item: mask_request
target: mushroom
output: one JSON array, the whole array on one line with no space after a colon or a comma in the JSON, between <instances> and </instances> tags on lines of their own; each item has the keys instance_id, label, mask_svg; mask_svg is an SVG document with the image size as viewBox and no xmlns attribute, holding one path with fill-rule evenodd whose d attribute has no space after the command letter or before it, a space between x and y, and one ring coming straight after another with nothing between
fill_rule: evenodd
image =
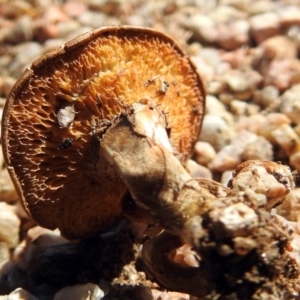
<instances>
[{"instance_id":1,"label":"mushroom","mask_svg":"<svg viewBox=\"0 0 300 300\"><path fill-rule=\"evenodd\" d=\"M174 152L180 153L180 160L183 164L189 156L200 130L204 110L205 90L203 83L195 68L189 59L172 39L164 34L152 29L126 26L100 28L77 38L38 59L23 74L11 90L6 103L2 120L2 136L3 148L6 165L26 211L39 225L51 229L59 228L63 236L69 239L80 239L88 237L112 225L122 214L121 200L128 189L115 170L103 156L100 150L101 138L114 119L132 105L143 99L151 100L164 114Z\"/></svg>"}]
</instances>

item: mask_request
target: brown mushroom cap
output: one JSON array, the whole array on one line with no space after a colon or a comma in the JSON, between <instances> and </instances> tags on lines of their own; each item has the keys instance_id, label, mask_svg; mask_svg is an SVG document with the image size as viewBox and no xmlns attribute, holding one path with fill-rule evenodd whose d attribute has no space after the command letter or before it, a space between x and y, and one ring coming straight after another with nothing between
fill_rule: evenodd
<instances>
[{"instance_id":1,"label":"brown mushroom cap","mask_svg":"<svg viewBox=\"0 0 300 300\"><path fill-rule=\"evenodd\" d=\"M122 214L120 202L126 188L113 169L99 153L99 141L94 133L105 119L110 120L123 111L126 106L145 98L151 98L166 114L174 147L182 154L182 162L187 159L200 130L204 107L205 90L201 79L190 61L175 42L169 37L155 30L125 26L101 28L77 38L38 59L24 73L14 86L7 100L3 116L2 133L4 154L7 167L27 213L42 226L51 229L59 228L63 236L70 239L85 238L112 224Z\"/></svg>"}]
</instances>

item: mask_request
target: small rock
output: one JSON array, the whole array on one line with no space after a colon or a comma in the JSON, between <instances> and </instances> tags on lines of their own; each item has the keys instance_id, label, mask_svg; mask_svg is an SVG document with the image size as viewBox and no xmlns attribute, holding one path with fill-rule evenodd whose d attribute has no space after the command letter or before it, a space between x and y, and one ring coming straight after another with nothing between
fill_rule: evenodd
<instances>
[{"instance_id":1,"label":"small rock","mask_svg":"<svg viewBox=\"0 0 300 300\"><path fill-rule=\"evenodd\" d=\"M31 264L34 264L36 257L40 255L46 249L54 245L58 245L67 242L60 234L58 230L53 231L37 226L29 229L25 238L15 249L13 255L14 261L20 262L20 265L26 267L24 268L29 268Z\"/></svg>"},{"instance_id":2,"label":"small rock","mask_svg":"<svg viewBox=\"0 0 300 300\"><path fill-rule=\"evenodd\" d=\"M195 159L198 164L206 166L213 160L216 154L216 152L212 145L206 142L200 141L199 141L195 144L194 151Z\"/></svg>"},{"instance_id":3,"label":"small rock","mask_svg":"<svg viewBox=\"0 0 300 300\"><path fill-rule=\"evenodd\" d=\"M300 209L300 189L296 188L295 190L290 191L285 200L277 209L277 212L282 216L286 218L291 221L299 222L300 221L300 217L299 213Z\"/></svg>"},{"instance_id":4,"label":"small rock","mask_svg":"<svg viewBox=\"0 0 300 300\"><path fill-rule=\"evenodd\" d=\"M251 1L251 6L250 4L247 8L248 13L251 15L257 15L269 12L273 12L277 10L277 4L276 2L272 2L268 0L261 0L259 1Z\"/></svg>"},{"instance_id":5,"label":"small rock","mask_svg":"<svg viewBox=\"0 0 300 300\"><path fill-rule=\"evenodd\" d=\"M7 243L7 244L9 248L13 248L17 246L19 242L20 219L17 216L14 211L14 207L3 202L0 202L0 241Z\"/></svg>"},{"instance_id":6,"label":"small rock","mask_svg":"<svg viewBox=\"0 0 300 300\"><path fill-rule=\"evenodd\" d=\"M1 201L9 203L14 202L18 199L19 199L19 197L16 191L9 175L7 169L4 169L0 171L0 197ZM0 145L0 151L2 150ZM1 160L1 154L0 156L0 162Z\"/></svg>"},{"instance_id":7,"label":"small rock","mask_svg":"<svg viewBox=\"0 0 300 300\"><path fill-rule=\"evenodd\" d=\"M268 140L273 144L275 143L275 140L271 133L271 132L279 127L284 124L290 124L291 120L285 115L280 113L269 113L268 115L264 116L260 114L255 114L248 117L241 117L238 121L236 125L236 130L247 130L251 132L255 133L264 137Z\"/></svg>"},{"instance_id":8,"label":"small rock","mask_svg":"<svg viewBox=\"0 0 300 300\"><path fill-rule=\"evenodd\" d=\"M300 83L300 61L295 58L277 58L272 60L270 64L266 67L263 73L264 77L264 85L272 85L276 87L281 93L288 89L292 86L296 84Z\"/></svg>"},{"instance_id":9,"label":"small rock","mask_svg":"<svg viewBox=\"0 0 300 300\"><path fill-rule=\"evenodd\" d=\"M11 77L5 76L0 76L0 95L6 97L10 94L9 93L16 81L16 79Z\"/></svg>"},{"instance_id":10,"label":"small rock","mask_svg":"<svg viewBox=\"0 0 300 300\"><path fill-rule=\"evenodd\" d=\"M225 87L225 83L217 80L209 80L211 81L207 82L207 90L208 94L213 95L217 95L224 91Z\"/></svg>"},{"instance_id":11,"label":"small rock","mask_svg":"<svg viewBox=\"0 0 300 300\"><path fill-rule=\"evenodd\" d=\"M218 151L224 147L225 145L229 144L234 134L233 130L232 129L221 117L209 115L206 115L203 121L201 133L199 137L199 140L209 143L213 146L216 151Z\"/></svg>"},{"instance_id":12,"label":"small rock","mask_svg":"<svg viewBox=\"0 0 300 300\"><path fill-rule=\"evenodd\" d=\"M232 140L231 144L225 146L218 152L213 160L209 166L210 169L217 171L222 172L235 169L242 161L242 155L247 144L255 140L257 136L249 131L243 130L238 133Z\"/></svg>"},{"instance_id":13,"label":"small rock","mask_svg":"<svg viewBox=\"0 0 300 300\"><path fill-rule=\"evenodd\" d=\"M82 285L80 284L63 288L58 292L55 295L54 300L100 300L104 295L103 291L96 285L91 283L89 283Z\"/></svg>"},{"instance_id":14,"label":"small rock","mask_svg":"<svg viewBox=\"0 0 300 300\"><path fill-rule=\"evenodd\" d=\"M257 44L259 44L263 41L270 37L280 34L280 25L278 16L275 13L271 12L265 12L267 13L259 14L254 16L249 19L251 36L252 36Z\"/></svg>"},{"instance_id":15,"label":"small rock","mask_svg":"<svg viewBox=\"0 0 300 300\"><path fill-rule=\"evenodd\" d=\"M33 34L33 25L32 18L26 15L20 17L17 21L12 23L11 26L2 28L0 35L0 42L6 42L16 44L31 40L32 40Z\"/></svg>"},{"instance_id":16,"label":"small rock","mask_svg":"<svg viewBox=\"0 0 300 300\"><path fill-rule=\"evenodd\" d=\"M245 145L245 148L242 154L242 159L243 161L250 160L273 160L273 147L271 143L268 140L261 136L258 136L255 140Z\"/></svg>"},{"instance_id":17,"label":"small rock","mask_svg":"<svg viewBox=\"0 0 300 300\"><path fill-rule=\"evenodd\" d=\"M216 27L219 33L216 40L216 43L223 48L227 50L232 50L237 49L242 46L249 43L249 34L248 36L249 29L249 23L245 20L236 20L232 21L231 19L231 21L224 23L219 23Z\"/></svg>"},{"instance_id":18,"label":"small rock","mask_svg":"<svg viewBox=\"0 0 300 300\"><path fill-rule=\"evenodd\" d=\"M217 40L218 32L216 28L216 24L214 20L210 18L210 17L203 14L193 14L187 19L183 25L186 29L191 30L193 33L194 39L205 43L205 42L211 44L215 42Z\"/></svg>"},{"instance_id":19,"label":"small rock","mask_svg":"<svg viewBox=\"0 0 300 300\"><path fill-rule=\"evenodd\" d=\"M93 28L97 28L103 26L104 26L106 19L106 15L100 12L92 11L86 10L88 11L84 11L78 18L79 23L85 26L88 26Z\"/></svg>"},{"instance_id":20,"label":"small rock","mask_svg":"<svg viewBox=\"0 0 300 300\"><path fill-rule=\"evenodd\" d=\"M76 1L66 1L66 2L63 7L64 11L69 17L74 18L78 17L79 16L86 10L86 6L85 3L80 2Z\"/></svg>"},{"instance_id":21,"label":"small rock","mask_svg":"<svg viewBox=\"0 0 300 300\"><path fill-rule=\"evenodd\" d=\"M187 169L189 170L191 177L195 178L199 178L212 179L212 175L211 171L207 168L198 164L198 163L190 159L187 162Z\"/></svg>"},{"instance_id":22,"label":"small rock","mask_svg":"<svg viewBox=\"0 0 300 300\"><path fill-rule=\"evenodd\" d=\"M300 139L296 133L291 126L287 124L284 124L279 127L271 132L271 134L274 138L276 142L281 148L285 153L288 157L295 153L299 151L300 151Z\"/></svg>"},{"instance_id":23,"label":"small rock","mask_svg":"<svg viewBox=\"0 0 300 300\"><path fill-rule=\"evenodd\" d=\"M288 6L284 7L284 9L279 10L278 15L279 17L279 21L282 27L288 27L296 25L300 26L300 10L299 6L295 6L297 5L293 6Z\"/></svg>"},{"instance_id":24,"label":"small rock","mask_svg":"<svg viewBox=\"0 0 300 300\"><path fill-rule=\"evenodd\" d=\"M177 292L167 291L163 291L155 289L152 289L152 293L154 297L155 300L199 300L199 298L192 298L194 297L187 294Z\"/></svg>"},{"instance_id":25,"label":"small rock","mask_svg":"<svg viewBox=\"0 0 300 300\"><path fill-rule=\"evenodd\" d=\"M17 53L18 53L12 63L9 67L9 72L10 72L12 76L18 77L22 71L24 71L26 67L29 67L32 62L39 57L42 53L42 47L39 43L35 42L27 42L21 44L17 46Z\"/></svg>"},{"instance_id":26,"label":"small rock","mask_svg":"<svg viewBox=\"0 0 300 300\"><path fill-rule=\"evenodd\" d=\"M40 300L38 299L22 288L18 288L12 292L8 295L7 300Z\"/></svg>"},{"instance_id":27,"label":"small rock","mask_svg":"<svg viewBox=\"0 0 300 300\"><path fill-rule=\"evenodd\" d=\"M224 80L227 85L227 92L233 96L232 99L245 100L249 100L252 96L254 91L257 87L263 80L260 74L253 70L248 69L244 70L230 70L224 74ZM220 101L224 102L224 98ZM220 97L221 99L221 94Z\"/></svg>"},{"instance_id":28,"label":"small rock","mask_svg":"<svg viewBox=\"0 0 300 300\"><path fill-rule=\"evenodd\" d=\"M230 110L234 115L239 116L251 115L259 113L260 109L259 106L243 101L237 100L232 100L230 103Z\"/></svg>"},{"instance_id":29,"label":"small rock","mask_svg":"<svg viewBox=\"0 0 300 300\"><path fill-rule=\"evenodd\" d=\"M250 5L255 4L250 1L252 0L220 0L219 3L221 5L231 6L239 10L243 11L247 11Z\"/></svg>"},{"instance_id":30,"label":"small rock","mask_svg":"<svg viewBox=\"0 0 300 300\"><path fill-rule=\"evenodd\" d=\"M284 92L280 98L281 102L280 107L280 111L284 114L288 116L295 124L299 124L300 122L300 117L299 119L300 111L300 84L298 84L293 86L289 89Z\"/></svg>"},{"instance_id":31,"label":"small rock","mask_svg":"<svg viewBox=\"0 0 300 300\"><path fill-rule=\"evenodd\" d=\"M206 115L216 116L222 118L227 124L231 126L234 124L233 117L227 110L223 102L222 102L216 97L211 95L207 95L206 100L206 106L205 111L206 109Z\"/></svg>"},{"instance_id":32,"label":"small rock","mask_svg":"<svg viewBox=\"0 0 300 300\"><path fill-rule=\"evenodd\" d=\"M198 72L208 80L208 81L213 79L215 74L215 72L214 68L201 57L197 56L193 56L192 55L191 60L196 67Z\"/></svg>"},{"instance_id":33,"label":"small rock","mask_svg":"<svg viewBox=\"0 0 300 300\"><path fill-rule=\"evenodd\" d=\"M290 40L287 36L279 35L278 36L274 36L267 39L263 42L261 43L259 47L263 49L264 55L265 57L270 59L279 58L296 58L297 56L297 51L295 43Z\"/></svg>"},{"instance_id":34,"label":"small rock","mask_svg":"<svg viewBox=\"0 0 300 300\"><path fill-rule=\"evenodd\" d=\"M277 88L273 86L266 86L259 90L254 91L254 94L253 101L259 105L263 108L271 107L277 104L278 104L279 96L279 92Z\"/></svg>"},{"instance_id":35,"label":"small rock","mask_svg":"<svg viewBox=\"0 0 300 300\"><path fill-rule=\"evenodd\" d=\"M233 69L237 69L241 66L245 64L247 60L248 50L246 47L242 47L232 51L225 51L220 53L221 57L222 60L229 63L232 68Z\"/></svg>"},{"instance_id":36,"label":"small rock","mask_svg":"<svg viewBox=\"0 0 300 300\"><path fill-rule=\"evenodd\" d=\"M8 243L2 242L0 242L0 264L5 261L9 260L10 258L10 253L9 248L7 244Z\"/></svg>"},{"instance_id":37,"label":"small rock","mask_svg":"<svg viewBox=\"0 0 300 300\"><path fill-rule=\"evenodd\" d=\"M293 154L289 157L289 162L291 165L292 166L298 171L299 174L300 172L300 152L297 152Z\"/></svg>"},{"instance_id":38,"label":"small rock","mask_svg":"<svg viewBox=\"0 0 300 300\"><path fill-rule=\"evenodd\" d=\"M228 5L217 5L214 10L211 11L210 16L211 18L217 22L224 22L234 20L241 20L246 19L247 15L247 13Z\"/></svg>"},{"instance_id":39,"label":"small rock","mask_svg":"<svg viewBox=\"0 0 300 300\"><path fill-rule=\"evenodd\" d=\"M258 225L258 217L254 210L242 203L236 203L238 204L233 204L226 208L218 210L218 209L213 210L208 214L212 220L216 220L220 225L222 229L221 232L227 237L248 236L252 229Z\"/></svg>"}]
</instances>

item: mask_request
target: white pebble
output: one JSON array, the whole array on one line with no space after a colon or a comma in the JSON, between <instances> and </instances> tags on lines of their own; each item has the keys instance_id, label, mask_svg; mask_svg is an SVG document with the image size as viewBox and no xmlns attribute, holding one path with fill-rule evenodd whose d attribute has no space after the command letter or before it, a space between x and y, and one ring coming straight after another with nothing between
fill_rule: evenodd
<instances>
[{"instance_id":1,"label":"white pebble","mask_svg":"<svg viewBox=\"0 0 300 300\"><path fill-rule=\"evenodd\" d=\"M100 300L104 295L103 291L97 285L90 283L86 283L88 284L79 284L72 286L68 286L63 288L58 292L55 295L54 300Z\"/></svg>"},{"instance_id":2,"label":"white pebble","mask_svg":"<svg viewBox=\"0 0 300 300\"><path fill-rule=\"evenodd\" d=\"M22 288L18 288L12 292L8 295L6 299L9 300L40 300Z\"/></svg>"},{"instance_id":3,"label":"white pebble","mask_svg":"<svg viewBox=\"0 0 300 300\"><path fill-rule=\"evenodd\" d=\"M216 155L216 152L212 145L206 142L200 141L198 141L195 145L194 149L195 159L198 164L206 166L213 160Z\"/></svg>"},{"instance_id":4,"label":"white pebble","mask_svg":"<svg viewBox=\"0 0 300 300\"><path fill-rule=\"evenodd\" d=\"M216 151L218 151L230 143L232 139L234 134L233 130L221 117L210 115L206 115L204 118L202 126L201 134L200 135L199 140L209 143L213 146Z\"/></svg>"}]
</instances>

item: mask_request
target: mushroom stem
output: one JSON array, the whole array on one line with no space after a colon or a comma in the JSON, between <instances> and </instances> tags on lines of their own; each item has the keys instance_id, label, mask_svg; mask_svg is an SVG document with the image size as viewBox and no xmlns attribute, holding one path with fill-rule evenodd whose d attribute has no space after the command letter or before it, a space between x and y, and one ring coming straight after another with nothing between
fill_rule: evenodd
<instances>
[{"instance_id":1,"label":"mushroom stem","mask_svg":"<svg viewBox=\"0 0 300 300\"><path fill-rule=\"evenodd\" d=\"M137 205L144 210L163 227L171 232L178 234L183 227L185 222L193 216L199 214L202 202L201 191L199 184L195 181L189 181L191 177L175 155L165 128L165 118L163 114L158 108L154 106L150 100L142 101L143 102L133 104L132 107L118 117L115 122L106 132L101 139L101 151L103 155L114 167L128 188Z\"/></svg>"}]
</instances>

